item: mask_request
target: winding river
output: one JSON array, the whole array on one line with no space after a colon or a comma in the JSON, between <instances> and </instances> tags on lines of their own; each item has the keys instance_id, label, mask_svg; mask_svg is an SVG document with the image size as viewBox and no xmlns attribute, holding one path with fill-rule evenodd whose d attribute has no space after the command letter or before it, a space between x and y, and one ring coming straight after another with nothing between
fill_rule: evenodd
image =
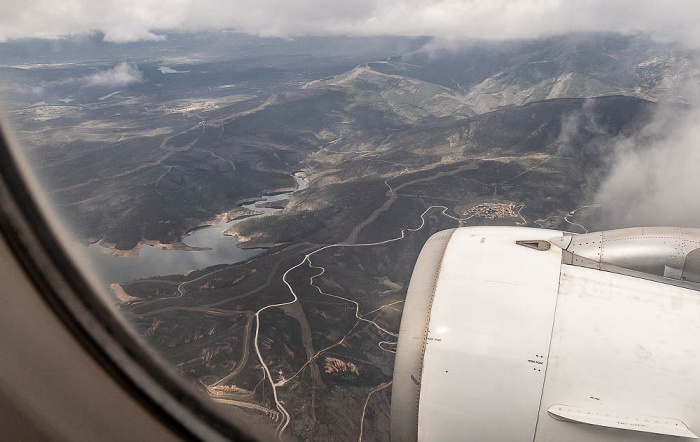
<instances>
[{"instance_id":1,"label":"winding river","mask_svg":"<svg viewBox=\"0 0 700 442\"><path fill-rule=\"evenodd\" d=\"M228 264L246 260L265 251L265 249L242 249L237 247L238 241L235 237L223 235L223 231L242 220L241 219L228 222L221 222L194 230L182 241L191 247L207 248L211 250L195 251L158 249L149 245L144 245L136 256L126 257L113 255L97 243L78 248L84 253L86 263L90 271L96 273L104 283L123 282L157 276L181 274L219 264ZM306 188L306 184L299 174L294 174L298 186L296 191L263 196L257 201L241 206L244 208L261 212L257 217L267 216L283 209L263 206L274 205L274 202L287 199L295 192Z\"/></svg>"}]
</instances>

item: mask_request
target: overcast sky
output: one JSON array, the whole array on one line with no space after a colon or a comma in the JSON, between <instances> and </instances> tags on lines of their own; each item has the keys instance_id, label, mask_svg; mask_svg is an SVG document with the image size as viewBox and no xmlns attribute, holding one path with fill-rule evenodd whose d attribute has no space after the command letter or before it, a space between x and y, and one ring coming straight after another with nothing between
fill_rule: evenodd
<instances>
[{"instance_id":1,"label":"overcast sky","mask_svg":"<svg viewBox=\"0 0 700 442\"><path fill-rule=\"evenodd\" d=\"M0 40L28 37L49 37L103 31L107 41L118 42L161 39L163 30L197 30L230 29L261 35L289 37L304 35L428 35L450 39L467 37L493 39L531 38L577 31L647 32L658 38L680 41L692 47L700 47L700 0L298 0L228 0L0 0Z\"/></svg>"}]
</instances>

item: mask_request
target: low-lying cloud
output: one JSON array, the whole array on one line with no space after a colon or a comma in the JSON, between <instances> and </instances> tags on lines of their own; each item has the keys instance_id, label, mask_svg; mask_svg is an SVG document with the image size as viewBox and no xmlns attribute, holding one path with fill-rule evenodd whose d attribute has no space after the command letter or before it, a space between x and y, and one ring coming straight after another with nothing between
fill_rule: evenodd
<instances>
[{"instance_id":1,"label":"low-lying cloud","mask_svg":"<svg viewBox=\"0 0 700 442\"><path fill-rule=\"evenodd\" d=\"M599 32L648 33L662 39L679 41L700 48L700 3L696 0L565 0L354 0L258 0L254 2L239 0L174 0L165 2L153 0L128 1L120 0L75 0L57 5L51 0L24 0L20 2L0 2L0 40L29 37L55 37L73 34L83 34L98 30L105 34L105 40L115 42L164 39L160 30L203 30L230 29L260 35L288 37L307 35L396 35L415 36L426 35L449 39L479 38L496 40L541 37L576 32Z\"/></svg>"},{"instance_id":2,"label":"low-lying cloud","mask_svg":"<svg viewBox=\"0 0 700 442\"><path fill-rule=\"evenodd\" d=\"M144 82L144 77L143 72L139 70L138 66L132 63L122 62L112 68L94 73L83 78L84 85L88 87L120 87L132 84Z\"/></svg>"},{"instance_id":3,"label":"low-lying cloud","mask_svg":"<svg viewBox=\"0 0 700 442\"><path fill-rule=\"evenodd\" d=\"M602 204L603 224L610 227L649 226L654 225L700 227L700 107L661 107L651 123L634 136L618 140L614 145L615 157L609 174L601 183L599 191L595 199Z\"/></svg>"}]
</instances>

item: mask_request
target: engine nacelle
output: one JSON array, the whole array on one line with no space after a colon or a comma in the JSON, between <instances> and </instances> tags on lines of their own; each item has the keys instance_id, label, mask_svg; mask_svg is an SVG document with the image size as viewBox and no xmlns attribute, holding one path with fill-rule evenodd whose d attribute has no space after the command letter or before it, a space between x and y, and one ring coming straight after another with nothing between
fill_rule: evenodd
<instances>
[{"instance_id":1,"label":"engine nacelle","mask_svg":"<svg viewBox=\"0 0 700 442\"><path fill-rule=\"evenodd\" d=\"M605 252L597 263L585 243L602 237L601 249L641 250L642 262L650 262L645 246L634 248L635 239L618 232L573 236L561 231L508 227L457 228L433 235L423 248L411 279L400 329L392 397L392 441L574 441L673 440L696 437L691 430L700 428L700 354L700 294L693 283L639 270L659 269L657 256L682 245L684 263L693 252L688 236L666 249L656 249L652 267L630 265L635 260L621 253L608 262ZM587 258L573 254L583 249ZM624 269L611 263L629 265Z\"/></svg>"},{"instance_id":2,"label":"engine nacelle","mask_svg":"<svg viewBox=\"0 0 700 442\"><path fill-rule=\"evenodd\" d=\"M700 282L700 229L669 227L638 227L576 235L568 234L559 238L550 239L551 243L556 245L578 257L592 260L598 263L611 265L669 278Z\"/></svg>"}]
</instances>

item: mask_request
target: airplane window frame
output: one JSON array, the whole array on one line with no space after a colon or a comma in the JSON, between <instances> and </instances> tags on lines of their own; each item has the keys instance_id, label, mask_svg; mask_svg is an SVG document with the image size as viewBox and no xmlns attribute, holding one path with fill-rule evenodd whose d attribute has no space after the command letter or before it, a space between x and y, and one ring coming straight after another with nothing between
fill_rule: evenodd
<instances>
[{"instance_id":1,"label":"airplane window frame","mask_svg":"<svg viewBox=\"0 0 700 442\"><path fill-rule=\"evenodd\" d=\"M221 414L212 402L179 376L140 339L123 318L119 318L114 310L107 305L95 286L84 274L62 244L60 237L49 222L51 214L46 208L29 168L23 159L5 121L0 118L0 232L25 272L43 299L73 336L114 380L149 412L183 439L200 441L231 440L253 441L249 433Z\"/></svg>"}]
</instances>

